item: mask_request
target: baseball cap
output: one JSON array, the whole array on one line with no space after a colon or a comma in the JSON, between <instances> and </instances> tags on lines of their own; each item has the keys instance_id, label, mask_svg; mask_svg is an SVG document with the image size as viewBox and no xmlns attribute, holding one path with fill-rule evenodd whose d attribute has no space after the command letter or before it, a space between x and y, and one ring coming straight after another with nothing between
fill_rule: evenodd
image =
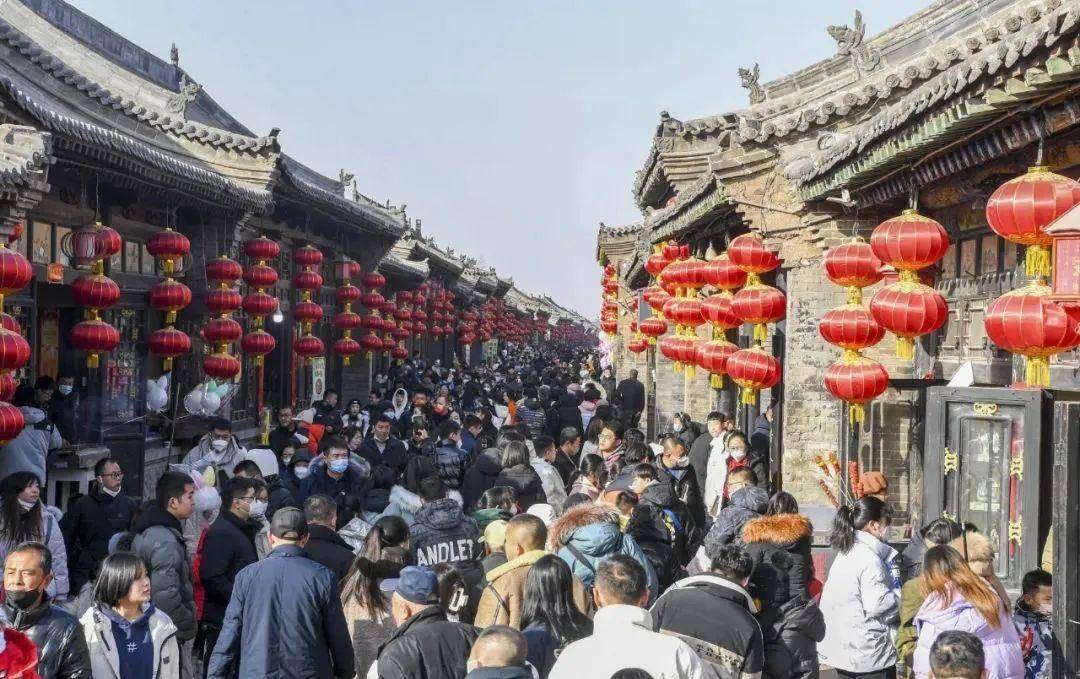
<instances>
[{"instance_id":1,"label":"baseball cap","mask_svg":"<svg viewBox=\"0 0 1080 679\"><path fill-rule=\"evenodd\" d=\"M499 519L489 523L484 532L484 543L494 550L502 549L505 544L505 537L507 521Z\"/></svg>"},{"instance_id":2,"label":"baseball cap","mask_svg":"<svg viewBox=\"0 0 1080 679\"><path fill-rule=\"evenodd\" d=\"M298 541L308 534L308 526L303 512L295 507L279 508L273 515L270 525L270 532L276 537L283 540Z\"/></svg>"},{"instance_id":3,"label":"baseball cap","mask_svg":"<svg viewBox=\"0 0 1080 679\"><path fill-rule=\"evenodd\" d=\"M420 605L434 604L438 602L438 580L435 572L427 568L415 566L407 566L401 570L399 577L386 579L380 583L380 588L383 592L390 593L395 592L409 602Z\"/></svg>"}]
</instances>

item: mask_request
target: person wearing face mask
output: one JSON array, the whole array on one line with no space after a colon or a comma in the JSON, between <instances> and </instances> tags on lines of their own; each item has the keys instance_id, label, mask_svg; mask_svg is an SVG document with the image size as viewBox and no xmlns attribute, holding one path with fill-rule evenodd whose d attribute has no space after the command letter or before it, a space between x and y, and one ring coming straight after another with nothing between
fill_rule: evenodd
<instances>
[{"instance_id":1,"label":"person wearing face mask","mask_svg":"<svg viewBox=\"0 0 1080 679\"><path fill-rule=\"evenodd\" d=\"M394 485L399 482L409 458L408 454L403 443L392 435L392 420L383 414L373 426L373 436L365 441L359 451L360 456L371 466L371 489L366 495L365 510L377 513L383 512L388 505L390 492ZM412 425L411 419L407 424Z\"/></svg>"},{"instance_id":2,"label":"person wearing face mask","mask_svg":"<svg viewBox=\"0 0 1080 679\"><path fill-rule=\"evenodd\" d=\"M703 538L706 525L705 518L705 509L701 491L697 484L696 476L691 466L687 448L682 440L675 436L669 434L662 441L663 453L657 460L657 474L659 482L670 486L675 497L683 502L689 512L690 519L685 529L691 554Z\"/></svg>"},{"instance_id":3,"label":"person wearing face mask","mask_svg":"<svg viewBox=\"0 0 1080 679\"><path fill-rule=\"evenodd\" d=\"M309 476L300 483L300 495L302 500L320 494L332 498L339 506L364 505L370 488L372 479L368 466L362 466L351 462L347 444L341 437L330 437L326 442L323 458L311 465Z\"/></svg>"},{"instance_id":4,"label":"person wearing face mask","mask_svg":"<svg viewBox=\"0 0 1080 679\"><path fill-rule=\"evenodd\" d=\"M203 657L208 658L219 636L237 573L246 566L258 561L255 537L261 527L257 517L265 515L266 503L258 500L260 490L266 490L261 480L237 476L229 480L221 491L222 511L207 532L201 553L196 555L198 574L205 592L205 600L200 628L204 642Z\"/></svg>"},{"instance_id":5,"label":"person wearing face mask","mask_svg":"<svg viewBox=\"0 0 1080 679\"><path fill-rule=\"evenodd\" d=\"M47 507L40 501L41 489L38 478L30 472L16 472L0 481L0 558L4 557L19 544L28 541L43 542L51 552L53 565L50 569L53 575L48 584L47 595L65 600L70 593L67 554L62 533L58 521L59 511Z\"/></svg>"},{"instance_id":6,"label":"person wearing face mask","mask_svg":"<svg viewBox=\"0 0 1080 679\"><path fill-rule=\"evenodd\" d=\"M5 599L0 611L0 626L12 628L28 636L37 649L38 662L34 676L43 679L92 679L92 673L90 660L83 632L78 620L59 606L51 604L47 592L53 580L53 560L51 551L41 542L31 541L18 544L4 559L4 581Z\"/></svg>"},{"instance_id":7,"label":"person wearing face mask","mask_svg":"<svg viewBox=\"0 0 1080 679\"><path fill-rule=\"evenodd\" d=\"M79 440L76 417L79 401L74 385L75 381L71 375L62 374L58 377L55 389L48 404L48 417L56 426L64 440L70 443L75 443Z\"/></svg>"},{"instance_id":8,"label":"person wearing face mask","mask_svg":"<svg viewBox=\"0 0 1080 679\"><path fill-rule=\"evenodd\" d=\"M121 486L124 474L117 459L106 457L98 461L94 467L95 480L88 493L71 504L59 523L67 549L71 592L78 593L87 584L107 555L109 540L113 535L127 530L138 505L136 500L122 493Z\"/></svg>"},{"instance_id":9,"label":"person wearing face mask","mask_svg":"<svg viewBox=\"0 0 1080 679\"><path fill-rule=\"evenodd\" d=\"M829 541L836 554L820 597L820 609L824 617L826 629L825 638L817 645L820 662L836 669L840 677L868 676L883 679L895 676L895 666L898 659L893 640L899 620L899 598L901 586L899 574L898 552L886 542L892 518L891 508L879 499L868 496L839 508L835 514Z\"/></svg>"},{"instance_id":10,"label":"person wearing face mask","mask_svg":"<svg viewBox=\"0 0 1080 679\"><path fill-rule=\"evenodd\" d=\"M231 476L233 467L245 458L246 450L233 435L231 422L224 418L214 418L210 424L209 430L187 454L181 463L200 473L212 466L219 485Z\"/></svg>"},{"instance_id":11,"label":"person wearing face mask","mask_svg":"<svg viewBox=\"0 0 1080 679\"><path fill-rule=\"evenodd\" d=\"M1052 659L1055 642L1053 633L1052 620L1053 582L1051 573L1037 569L1026 573L1022 581L1022 596L1016 603L1013 613L1013 622L1020 638L1025 665L1026 679L1049 679L1052 675Z\"/></svg>"},{"instance_id":12,"label":"person wearing face mask","mask_svg":"<svg viewBox=\"0 0 1080 679\"><path fill-rule=\"evenodd\" d=\"M308 467L313 457L306 449L299 449L291 445L286 447L280 458L281 462L279 468L283 470L279 477L283 485L290 493L297 506L300 506L300 486L302 481L309 473Z\"/></svg>"},{"instance_id":13,"label":"person wearing face mask","mask_svg":"<svg viewBox=\"0 0 1080 679\"><path fill-rule=\"evenodd\" d=\"M767 479L763 462L751 456L747 439L741 432L732 432L725 437L717 437L712 440L715 445L711 451L708 462L708 471L706 477L706 486L703 493L705 506L710 516L716 516L731 498L731 489L728 483L728 478L737 469L744 468L754 472L757 484L764 484Z\"/></svg>"}]
</instances>

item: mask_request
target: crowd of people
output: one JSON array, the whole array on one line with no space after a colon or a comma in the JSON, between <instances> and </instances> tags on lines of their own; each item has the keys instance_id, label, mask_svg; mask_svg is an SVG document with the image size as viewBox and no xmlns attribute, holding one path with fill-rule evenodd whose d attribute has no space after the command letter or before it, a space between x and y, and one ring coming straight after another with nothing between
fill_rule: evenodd
<instances>
[{"instance_id":1,"label":"crowd of people","mask_svg":"<svg viewBox=\"0 0 1080 679\"><path fill-rule=\"evenodd\" d=\"M154 497L143 503L122 493L123 468L111 457L96 463L94 486L60 513L41 498L53 408L48 382L29 396L42 414L41 459L20 439L10 442L24 452L0 483L0 558L4 558L4 600L0 610L0 669L6 677L149 679L170 678L292 677L474 679L817 677L825 665L845 677L1041 679L1051 676L1050 574L1029 572L1015 606L997 579L991 542L974 527L939 518L918 532L902 555L889 545L890 509L884 476L865 473L859 500L837 511L829 538L834 558L827 573L816 572L811 553L814 528L790 493L770 491L771 409L763 413L747 436L728 413L711 412L702 426L680 412L664 435L651 442L639 427L646 393L634 370L620 381L591 354L544 348L510 353L475 368L431 366L416 356L375 377L368 397L345 401L331 388L307 408L280 407L265 447L242 446L227 419L214 419L188 453L157 480Z\"/></svg>"}]
</instances>

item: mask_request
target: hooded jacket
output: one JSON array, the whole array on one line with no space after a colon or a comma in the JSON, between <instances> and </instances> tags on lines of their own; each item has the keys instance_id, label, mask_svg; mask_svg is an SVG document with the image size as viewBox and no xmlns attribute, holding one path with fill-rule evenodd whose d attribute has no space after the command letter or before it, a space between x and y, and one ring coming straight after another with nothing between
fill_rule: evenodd
<instances>
[{"instance_id":1,"label":"hooded jacket","mask_svg":"<svg viewBox=\"0 0 1080 679\"><path fill-rule=\"evenodd\" d=\"M373 436L365 439L358 452L360 456L369 463L371 468L370 487L367 492L365 503L365 510L380 513L385 510L389 502L389 493L393 486L399 482L409 458L405 447L401 440L392 436L385 441L384 450L380 452L377 442Z\"/></svg>"},{"instance_id":2,"label":"hooded jacket","mask_svg":"<svg viewBox=\"0 0 1080 679\"><path fill-rule=\"evenodd\" d=\"M816 644L825 636L824 620L819 608L810 600L808 585L813 573L810 551L813 529L809 519L801 515L784 514L751 519L743 529L742 540L755 565L747 588L760 603L759 623L763 631L765 643L765 674L770 677L816 678L819 673Z\"/></svg>"},{"instance_id":3,"label":"hooded jacket","mask_svg":"<svg viewBox=\"0 0 1080 679\"><path fill-rule=\"evenodd\" d=\"M431 567L440 563L453 563L471 576L470 584L478 583L482 575L479 564L479 556L483 550L479 548L480 536L476 521L464 514L461 505L453 499L445 498L424 504L416 514L416 522L410 527L410 543L418 566Z\"/></svg>"},{"instance_id":4,"label":"hooded jacket","mask_svg":"<svg viewBox=\"0 0 1080 679\"><path fill-rule=\"evenodd\" d=\"M855 531L854 544L847 553L838 553L831 566L820 600L820 607L826 624L826 634L818 646L818 654L822 663L850 672L872 672L895 666L898 658L892 640L897 627L899 600L898 554L895 549L864 531Z\"/></svg>"},{"instance_id":5,"label":"hooded jacket","mask_svg":"<svg viewBox=\"0 0 1080 679\"><path fill-rule=\"evenodd\" d=\"M145 511L135 523L132 550L148 564L150 569L152 600L156 607L168 616L177 627L177 637L181 642L194 638L197 630L194 595L191 576L192 570L180 522L166 511L155 505Z\"/></svg>"},{"instance_id":6,"label":"hooded jacket","mask_svg":"<svg viewBox=\"0 0 1080 679\"><path fill-rule=\"evenodd\" d=\"M435 467L446 489L460 490L463 484L469 457L468 453L453 442L443 440L435 450L434 457Z\"/></svg>"},{"instance_id":7,"label":"hooded jacket","mask_svg":"<svg viewBox=\"0 0 1080 679\"><path fill-rule=\"evenodd\" d=\"M657 465L658 481L669 484L677 498L685 504L689 513L690 521L687 527L688 540L691 545L699 544L703 536L706 525L706 513L701 490L697 483L697 478L689 462L689 457L681 458L687 462L687 466L682 468L670 468L665 465L662 457L657 459Z\"/></svg>"},{"instance_id":8,"label":"hooded jacket","mask_svg":"<svg viewBox=\"0 0 1080 679\"><path fill-rule=\"evenodd\" d=\"M47 420L45 412L37 407L24 406L19 408L24 418L25 424L23 430L0 450L0 479L19 471L27 471L35 474L44 488L46 480L46 460L48 453L59 448L62 443L62 438L56 426Z\"/></svg>"},{"instance_id":9,"label":"hooded jacket","mask_svg":"<svg viewBox=\"0 0 1080 679\"><path fill-rule=\"evenodd\" d=\"M509 486L514 488L517 494L518 504L522 510L526 510L534 504L548 502L540 476L531 465L518 465L502 471L495 480L493 486Z\"/></svg>"},{"instance_id":10,"label":"hooded jacket","mask_svg":"<svg viewBox=\"0 0 1080 679\"><path fill-rule=\"evenodd\" d=\"M473 509L485 492L496 485L495 481L503 471L500 452L497 448L488 448L481 452L466 472L462 487L462 495L465 509Z\"/></svg>"},{"instance_id":11,"label":"hooded jacket","mask_svg":"<svg viewBox=\"0 0 1080 679\"><path fill-rule=\"evenodd\" d=\"M654 601L660 589L656 571L634 538L620 532L618 512L612 507L590 504L574 506L550 525L548 535L548 547L569 565L573 573L587 588L591 588L595 581L597 564L604 558L615 553L626 554L640 563L646 571L650 596L649 600Z\"/></svg>"},{"instance_id":12,"label":"hooded jacket","mask_svg":"<svg viewBox=\"0 0 1080 679\"><path fill-rule=\"evenodd\" d=\"M736 491L732 496L729 505L721 510L704 540L704 547L710 559L714 557L721 546L742 541L743 528L750 520L763 516L769 499L767 491L761 487L751 486Z\"/></svg>"},{"instance_id":13,"label":"hooded jacket","mask_svg":"<svg viewBox=\"0 0 1080 679\"><path fill-rule=\"evenodd\" d=\"M154 674L147 679L179 679L181 662L179 645L176 637L177 629L169 617L150 604L144 610L142 617L132 623L120 618L120 628L128 628L135 634L149 634L153 645L153 659ZM119 640L115 637L113 624L119 616L95 603L81 618L82 630L88 649L93 678L98 679L122 679L118 654Z\"/></svg>"},{"instance_id":14,"label":"hooded jacket","mask_svg":"<svg viewBox=\"0 0 1080 679\"><path fill-rule=\"evenodd\" d=\"M212 448L209 435L204 435L196 446L190 449L181 463L200 473L212 466L215 472L219 488L224 481L232 477L235 465L247 458L245 449L235 436L231 436L227 447L220 453Z\"/></svg>"},{"instance_id":15,"label":"hooded jacket","mask_svg":"<svg viewBox=\"0 0 1080 679\"><path fill-rule=\"evenodd\" d=\"M372 481L370 476L365 475L366 466L351 463L339 479L333 479L328 472L326 458L320 457L309 464L309 475L301 481L298 499L302 502L313 495L321 494L332 498L339 506L357 504L366 508L366 502L371 490Z\"/></svg>"},{"instance_id":16,"label":"hooded jacket","mask_svg":"<svg viewBox=\"0 0 1080 679\"><path fill-rule=\"evenodd\" d=\"M979 611L956 589L946 605L936 593L930 594L915 617L915 627L918 634L918 641L914 654L914 674L917 679L927 679L930 675L929 659L931 646L941 633L947 631L961 631L973 634L982 642L985 660L984 665L988 679L1024 679L1025 667L1021 653L1019 637L1010 617L1003 605L998 603L998 628L992 627Z\"/></svg>"},{"instance_id":17,"label":"hooded jacket","mask_svg":"<svg viewBox=\"0 0 1080 679\"><path fill-rule=\"evenodd\" d=\"M415 516L420 509L422 504L420 496L401 485L396 485L391 489L390 498L390 503L383 514L401 517L411 527L415 522ZM456 500L460 505L462 502L462 496L457 490L448 490L446 494L448 498Z\"/></svg>"},{"instance_id":18,"label":"hooded jacket","mask_svg":"<svg viewBox=\"0 0 1080 679\"><path fill-rule=\"evenodd\" d=\"M77 619L61 607L51 604L46 598L29 609L17 609L9 601L0 606L0 626L12 628L28 636L38 651L37 677L41 679L92 679L91 666L82 629Z\"/></svg>"},{"instance_id":19,"label":"hooded jacket","mask_svg":"<svg viewBox=\"0 0 1080 679\"><path fill-rule=\"evenodd\" d=\"M723 679L760 676L764 666L764 644L762 632L753 614L756 609L753 599L740 585L715 575L710 574L686 578L676 583L656 601L650 612L656 631L685 641L698 655L704 667L712 670L711 675Z\"/></svg>"},{"instance_id":20,"label":"hooded jacket","mask_svg":"<svg viewBox=\"0 0 1080 679\"><path fill-rule=\"evenodd\" d=\"M644 489L640 497L640 501L631 514L625 533L634 538L656 571L661 589L665 588L675 581L689 558L689 549L687 530L690 520L689 513L684 503L676 497L670 484L654 483Z\"/></svg>"},{"instance_id":21,"label":"hooded jacket","mask_svg":"<svg viewBox=\"0 0 1080 679\"><path fill-rule=\"evenodd\" d=\"M525 553L492 570L486 574L487 583L480 598L474 621L475 625L482 628L494 625L508 625L516 629L521 629L521 619L524 602L526 580L533 564L549 553L543 550L534 550ZM573 583L573 598L576 605L583 614L587 614L589 610L589 603L586 592L579 580L575 579Z\"/></svg>"}]
</instances>

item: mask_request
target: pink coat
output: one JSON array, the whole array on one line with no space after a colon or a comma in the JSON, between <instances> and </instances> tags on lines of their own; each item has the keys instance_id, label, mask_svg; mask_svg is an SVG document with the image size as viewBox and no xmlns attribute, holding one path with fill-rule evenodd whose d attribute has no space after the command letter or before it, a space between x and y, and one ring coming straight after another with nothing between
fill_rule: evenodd
<instances>
[{"instance_id":1,"label":"pink coat","mask_svg":"<svg viewBox=\"0 0 1080 679\"><path fill-rule=\"evenodd\" d=\"M1025 679L1025 668L1020 647L1020 641L1011 619L1003 605L999 604L998 629L992 628L977 609L963 598L959 592L954 592L951 603L942 609L942 600L936 593L927 598L913 620L919 639L914 655L914 671L917 679L928 679L930 672L929 657L931 646L940 634L947 631L959 631L968 632L978 637L983 644L987 679Z\"/></svg>"}]
</instances>

